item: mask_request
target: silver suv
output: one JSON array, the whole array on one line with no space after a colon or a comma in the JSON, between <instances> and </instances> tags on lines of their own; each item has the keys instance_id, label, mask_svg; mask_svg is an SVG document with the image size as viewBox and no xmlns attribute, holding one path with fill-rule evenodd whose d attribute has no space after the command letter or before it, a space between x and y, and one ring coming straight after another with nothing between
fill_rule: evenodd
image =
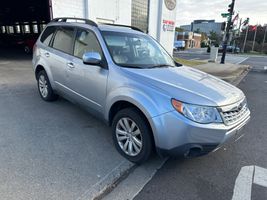
<instances>
[{"instance_id":1,"label":"silver suv","mask_svg":"<svg viewBox=\"0 0 267 200\"><path fill-rule=\"evenodd\" d=\"M192 68L182 66L174 61L170 55L151 37L136 28L120 25L97 24L92 21L84 19L58 18L48 24L35 45L33 59L33 66L36 77L41 98L46 101L56 100L59 95L81 105L94 115L104 120L108 125L112 126L112 133L115 146L122 155L132 162L141 163L147 160L155 148L159 155L176 155L191 157L206 154L217 149L224 143L230 139L235 139L240 136L240 129L249 121L250 115L245 96L241 90L215 77Z\"/></svg>"}]
</instances>

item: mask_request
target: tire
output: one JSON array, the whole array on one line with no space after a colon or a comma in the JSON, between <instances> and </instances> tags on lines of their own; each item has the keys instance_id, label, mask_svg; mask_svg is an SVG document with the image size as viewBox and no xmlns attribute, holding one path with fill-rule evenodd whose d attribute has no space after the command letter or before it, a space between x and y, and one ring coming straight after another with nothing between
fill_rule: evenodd
<instances>
[{"instance_id":1,"label":"tire","mask_svg":"<svg viewBox=\"0 0 267 200\"><path fill-rule=\"evenodd\" d=\"M37 76L37 84L39 93L41 97L44 101L53 101L57 100L58 96L58 95L55 94L51 86L50 82L46 73L43 69L42 71L39 72Z\"/></svg>"},{"instance_id":2,"label":"tire","mask_svg":"<svg viewBox=\"0 0 267 200\"><path fill-rule=\"evenodd\" d=\"M130 161L139 164L144 163L150 156L152 152L153 144L153 140L151 131L149 126L145 118L141 112L135 108L125 108L127 109L120 110L115 116L113 121L112 126L113 141L116 148L120 154ZM123 149L123 147L124 146L127 148ZM128 130L127 127L127 122L128 124Z\"/></svg>"},{"instance_id":3,"label":"tire","mask_svg":"<svg viewBox=\"0 0 267 200\"><path fill-rule=\"evenodd\" d=\"M25 46L24 49L24 50L26 54L30 54L31 52L31 50L29 46Z\"/></svg>"}]
</instances>

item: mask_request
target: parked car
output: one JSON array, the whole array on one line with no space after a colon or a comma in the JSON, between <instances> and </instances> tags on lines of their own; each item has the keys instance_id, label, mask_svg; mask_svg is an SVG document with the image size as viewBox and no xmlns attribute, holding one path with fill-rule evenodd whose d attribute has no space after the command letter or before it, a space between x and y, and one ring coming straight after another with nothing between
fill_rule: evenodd
<instances>
[{"instance_id":1,"label":"parked car","mask_svg":"<svg viewBox=\"0 0 267 200\"><path fill-rule=\"evenodd\" d=\"M34 45L35 44L37 39L35 38L30 38L26 39L23 43L24 48L24 52L28 54L32 53Z\"/></svg>"},{"instance_id":2,"label":"parked car","mask_svg":"<svg viewBox=\"0 0 267 200\"><path fill-rule=\"evenodd\" d=\"M232 85L201 71L175 63L171 56L151 37L136 28L129 26L97 24L92 21L83 19L85 23L68 22L68 18L58 18L49 23L37 41L33 54L33 66L41 99L48 101L55 101L59 95L83 106L91 113L107 122L112 128L113 141L117 150L126 158L133 162L142 163L149 158L154 148L161 155L178 155L188 157L203 155L216 150L226 142L240 135L240 129L250 120L250 113L244 93L239 89Z\"/></svg>"},{"instance_id":3,"label":"parked car","mask_svg":"<svg viewBox=\"0 0 267 200\"><path fill-rule=\"evenodd\" d=\"M185 48L185 41L179 40L178 40L174 42L174 49L178 51L180 50L184 50Z\"/></svg>"},{"instance_id":4,"label":"parked car","mask_svg":"<svg viewBox=\"0 0 267 200\"><path fill-rule=\"evenodd\" d=\"M240 53L240 48L236 46L227 46L226 48L226 52L231 53ZM218 49L219 53L221 53L223 52L223 47L221 44L219 47L219 51Z\"/></svg>"},{"instance_id":5,"label":"parked car","mask_svg":"<svg viewBox=\"0 0 267 200\"><path fill-rule=\"evenodd\" d=\"M2 41L0 44L1 46L8 47L14 47L23 49L25 53L29 54L32 53L33 48L35 43L37 40L39 35L37 34L26 34L28 35L22 34L0 34L0 41Z\"/></svg>"}]
</instances>

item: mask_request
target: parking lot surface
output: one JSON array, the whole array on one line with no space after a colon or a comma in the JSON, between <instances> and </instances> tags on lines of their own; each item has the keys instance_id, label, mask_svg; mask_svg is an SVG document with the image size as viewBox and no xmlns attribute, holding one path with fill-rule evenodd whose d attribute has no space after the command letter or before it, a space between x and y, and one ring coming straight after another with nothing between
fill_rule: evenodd
<instances>
[{"instance_id":1,"label":"parking lot surface","mask_svg":"<svg viewBox=\"0 0 267 200\"><path fill-rule=\"evenodd\" d=\"M132 165L118 154L113 145L110 129L102 122L97 120L81 109L77 106L61 98L58 101L49 103L42 100L39 95L31 64L31 58L15 51L9 50L8 54L3 48L0 52L0 178L1 182L0 187L0 199L16 200L23 199L36 199L40 200L45 199L90 199L120 174L131 167Z\"/></svg>"}]
</instances>

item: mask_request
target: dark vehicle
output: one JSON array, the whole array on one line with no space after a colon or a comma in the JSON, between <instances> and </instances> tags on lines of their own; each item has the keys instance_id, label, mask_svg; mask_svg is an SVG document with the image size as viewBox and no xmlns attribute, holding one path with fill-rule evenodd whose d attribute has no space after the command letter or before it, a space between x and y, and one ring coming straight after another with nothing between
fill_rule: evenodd
<instances>
[{"instance_id":1,"label":"dark vehicle","mask_svg":"<svg viewBox=\"0 0 267 200\"><path fill-rule=\"evenodd\" d=\"M226 52L231 53L236 53L236 54L240 53L240 48L236 46L228 46L227 45ZM219 53L222 53L223 51L223 47L221 44L219 47Z\"/></svg>"}]
</instances>

